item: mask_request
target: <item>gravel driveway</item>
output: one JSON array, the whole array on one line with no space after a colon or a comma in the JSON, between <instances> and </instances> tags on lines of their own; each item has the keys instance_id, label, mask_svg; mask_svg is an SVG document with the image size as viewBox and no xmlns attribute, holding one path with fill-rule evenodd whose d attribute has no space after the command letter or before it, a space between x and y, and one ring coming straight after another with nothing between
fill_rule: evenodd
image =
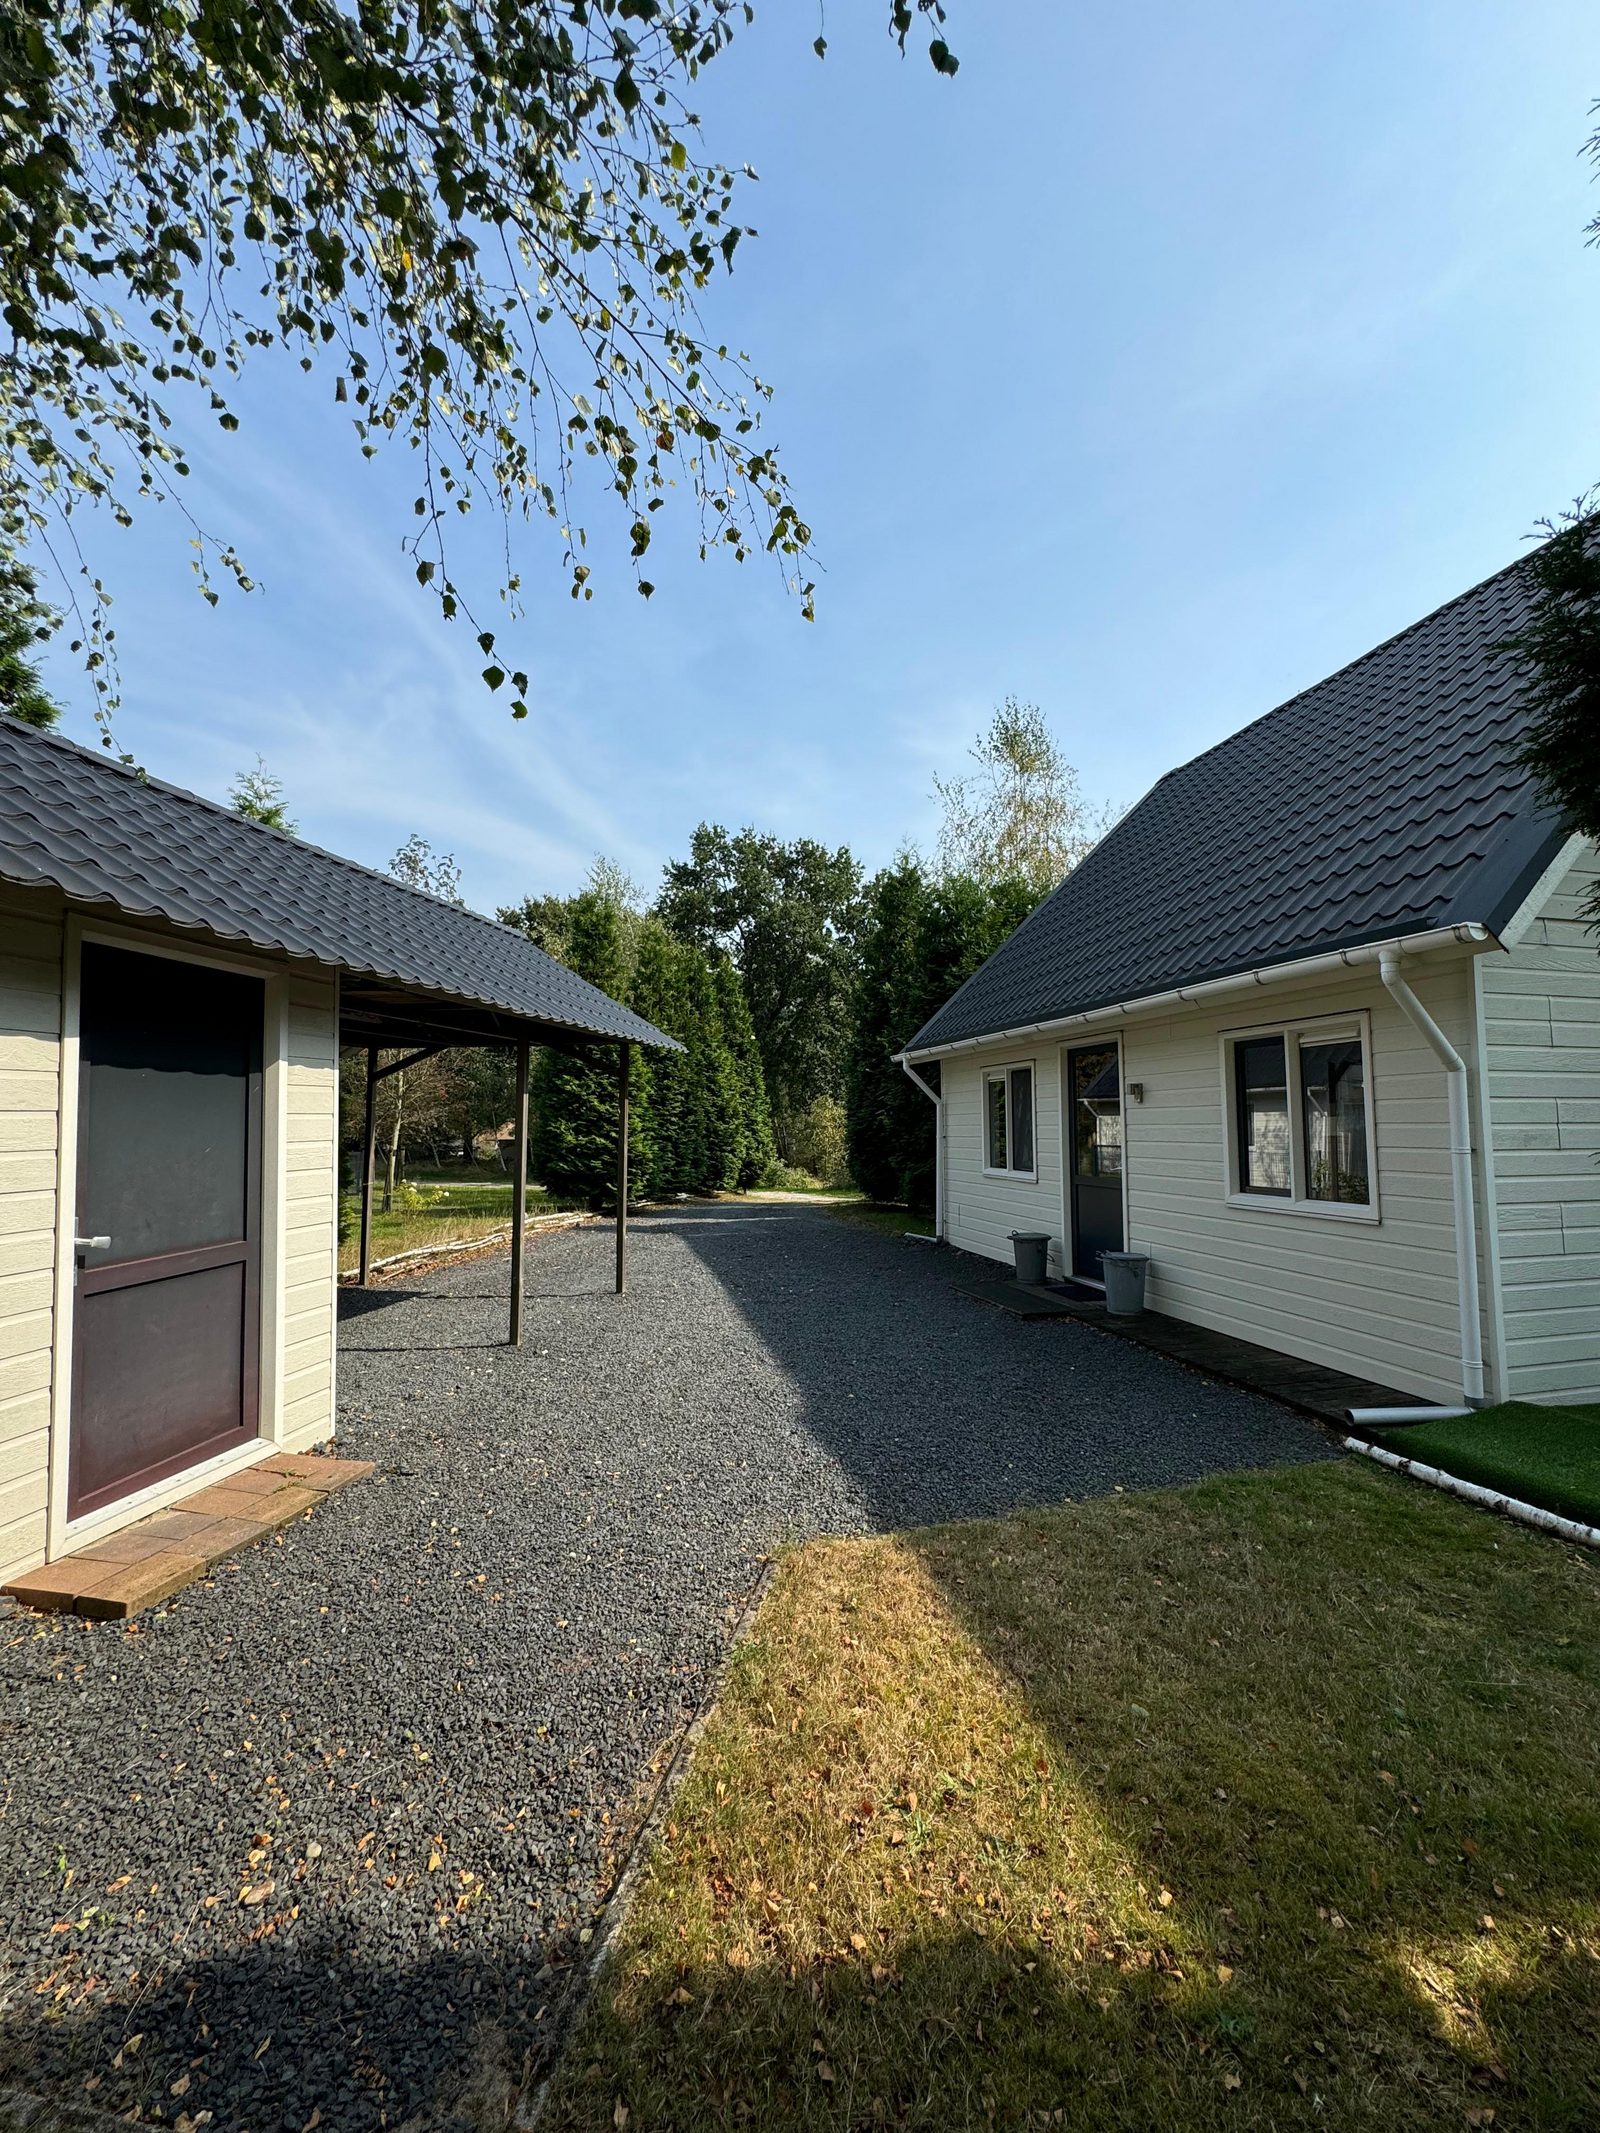
<instances>
[{"instance_id":1,"label":"gravel driveway","mask_svg":"<svg viewBox=\"0 0 1600 2133\"><path fill-rule=\"evenodd\" d=\"M613 1297L607 1230L557 1232L529 1251L530 1346L506 1350L504 1257L348 1298L341 1379L340 1448L379 1462L379 1475L134 1626L17 1616L1 1624L0 2077L79 2102L214 2129L344 2132L494 2114L493 2091L536 2064L603 1875L646 1779L702 1695L765 1552L784 1539L973 1515L1112 1487L1179 1482L1218 1468L1328 1456L1328 1439L1295 1415L1070 1322L1026 1324L958 1294L953 1258L802 1205L751 1203L687 1208L636 1224L631 1296Z\"/></svg>"}]
</instances>

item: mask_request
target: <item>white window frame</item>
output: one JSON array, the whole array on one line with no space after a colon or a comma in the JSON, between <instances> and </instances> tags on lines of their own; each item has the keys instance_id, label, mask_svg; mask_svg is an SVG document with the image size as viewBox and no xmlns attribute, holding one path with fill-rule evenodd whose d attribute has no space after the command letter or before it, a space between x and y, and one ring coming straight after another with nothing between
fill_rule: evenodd
<instances>
[{"instance_id":1,"label":"white window frame","mask_svg":"<svg viewBox=\"0 0 1600 2133\"><path fill-rule=\"evenodd\" d=\"M1219 1033L1225 1154L1224 1196L1228 1205L1263 1213L1371 1224L1381 1221L1370 1012L1364 1008L1343 1013L1279 1019ZM1302 1039L1327 1042L1355 1036L1361 1044L1369 1199L1362 1204L1314 1199L1306 1193L1303 1096L1299 1051ZM1283 1038L1288 1089L1290 1190L1286 1195L1242 1189L1234 1054L1239 1043L1265 1037Z\"/></svg>"},{"instance_id":2,"label":"white window frame","mask_svg":"<svg viewBox=\"0 0 1600 2133\"><path fill-rule=\"evenodd\" d=\"M1029 1057L985 1068L982 1077L981 1118L983 1173L986 1177L1024 1183L1036 1183L1038 1179L1038 1133L1039 1119L1037 1062ZM1011 1167L995 1168L989 1161L989 1090L992 1083L1002 1082L1006 1089L1006 1135L1008 1160L1011 1153L1012 1134L1011 1129L1012 1112L1011 1077L1021 1070L1030 1074L1030 1106L1033 1165L1027 1169Z\"/></svg>"}]
</instances>

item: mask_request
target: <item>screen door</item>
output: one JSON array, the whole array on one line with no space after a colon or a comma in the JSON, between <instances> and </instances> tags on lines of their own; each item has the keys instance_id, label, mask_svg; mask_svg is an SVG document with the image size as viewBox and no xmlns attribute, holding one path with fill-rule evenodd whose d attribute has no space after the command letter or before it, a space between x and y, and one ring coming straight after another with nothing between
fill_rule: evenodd
<instances>
[{"instance_id":1,"label":"screen door","mask_svg":"<svg viewBox=\"0 0 1600 2133\"><path fill-rule=\"evenodd\" d=\"M188 962L87 943L82 948L73 1391L69 1461L68 1516L81 1515L256 1436L258 1427L260 1170L264 981Z\"/></svg>"}]
</instances>

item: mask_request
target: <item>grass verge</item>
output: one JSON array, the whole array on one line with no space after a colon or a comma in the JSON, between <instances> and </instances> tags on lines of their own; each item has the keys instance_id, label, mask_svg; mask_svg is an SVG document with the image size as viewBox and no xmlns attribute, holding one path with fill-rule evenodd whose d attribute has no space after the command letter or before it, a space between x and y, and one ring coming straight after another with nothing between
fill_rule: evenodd
<instances>
[{"instance_id":1,"label":"grass verge","mask_svg":"<svg viewBox=\"0 0 1600 2133\"><path fill-rule=\"evenodd\" d=\"M1457 1419L1416 1424L1372 1434L1383 1448L1520 1500L1590 1524L1600 1523L1600 1406L1581 1405L1559 1408L1512 1402Z\"/></svg>"},{"instance_id":2,"label":"grass verge","mask_svg":"<svg viewBox=\"0 0 1600 2133\"><path fill-rule=\"evenodd\" d=\"M506 1227L511 1222L513 1189L510 1183L471 1183L408 1186L402 1203L386 1213L375 1203L372 1221L373 1257L380 1259L413 1249L475 1239ZM359 1263L360 1197L346 1194L340 1200L339 1272L355 1272ZM525 1207L530 1215L555 1212L560 1204L541 1188L530 1187Z\"/></svg>"},{"instance_id":3,"label":"grass verge","mask_svg":"<svg viewBox=\"0 0 1600 2133\"><path fill-rule=\"evenodd\" d=\"M884 1539L810 1544L789 1555L731 1675L642 1890L553 2089L546 2129L1065 2128L1420 2133L1442 2127L1575 2129L1600 2123L1600 1810L1592 1771L1600 1723L1597 1566L1581 1553L1352 1463L1286 1470Z\"/></svg>"},{"instance_id":4,"label":"grass verge","mask_svg":"<svg viewBox=\"0 0 1600 2133\"><path fill-rule=\"evenodd\" d=\"M933 1221L900 1205L879 1203L859 1199L835 1202L829 1210L840 1219L895 1235L913 1234L923 1236L933 1236Z\"/></svg>"}]
</instances>

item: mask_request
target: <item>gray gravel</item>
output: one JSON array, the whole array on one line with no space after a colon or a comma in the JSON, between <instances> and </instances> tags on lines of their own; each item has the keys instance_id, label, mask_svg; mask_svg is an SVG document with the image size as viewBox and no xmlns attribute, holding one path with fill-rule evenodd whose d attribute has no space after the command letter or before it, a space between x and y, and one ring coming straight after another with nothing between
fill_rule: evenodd
<instances>
[{"instance_id":1,"label":"gray gravel","mask_svg":"<svg viewBox=\"0 0 1600 2133\"><path fill-rule=\"evenodd\" d=\"M612 1857L648 1779L702 1695L765 1553L785 1539L975 1515L1102 1489L1183 1481L1215 1469L1328 1456L1329 1441L1299 1417L1071 1323L1025 1324L958 1294L956 1259L802 1206L757 1203L687 1209L638 1222L629 1299L610 1295L610 1235L596 1228L549 1235L529 1252L530 1342L519 1358L504 1347L504 1257L351 1298L341 1365L340 1448L379 1461L380 1474L131 1628L25 1616L1 1620L0 2076L66 2099L222 2128L361 2130L457 2116L536 2065Z\"/></svg>"}]
</instances>

